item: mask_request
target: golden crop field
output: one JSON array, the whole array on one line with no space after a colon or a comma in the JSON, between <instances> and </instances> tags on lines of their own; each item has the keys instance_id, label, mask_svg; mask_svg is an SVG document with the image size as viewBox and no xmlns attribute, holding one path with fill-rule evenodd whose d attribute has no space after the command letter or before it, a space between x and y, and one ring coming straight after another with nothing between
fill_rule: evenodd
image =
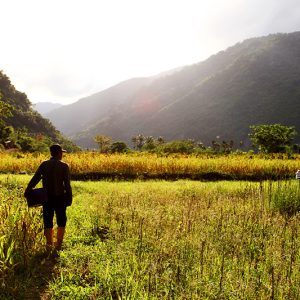
<instances>
[{"instance_id":1,"label":"golden crop field","mask_svg":"<svg viewBox=\"0 0 300 300\"><path fill-rule=\"evenodd\" d=\"M293 178L298 168L300 168L300 155L294 155L293 159L285 159L279 156L265 158L259 155L241 155L215 156L203 155L199 156L177 155L161 156L154 154L137 153L131 154L102 154L95 152L79 152L66 154L63 159L70 165L71 173L74 179L94 179L115 177L121 179L133 179L137 178L144 179L176 179L180 178L199 179L233 179L242 180L247 179L252 180ZM42 161L49 157L44 154L12 154L0 153L0 172L17 174L22 173L33 173Z\"/></svg>"}]
</instances>

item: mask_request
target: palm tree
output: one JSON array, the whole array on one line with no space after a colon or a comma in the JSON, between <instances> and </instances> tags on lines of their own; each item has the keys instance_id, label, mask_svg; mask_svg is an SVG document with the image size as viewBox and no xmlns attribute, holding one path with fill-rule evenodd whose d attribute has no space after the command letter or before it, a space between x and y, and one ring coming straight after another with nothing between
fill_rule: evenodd
<instances>
[{"instance_id":1,"label":"palm tree","mask_svg":"<svg viewBox=\"0 0 300 300\"><path fill-rule=\"evenodd\" d=\"M146 150L151 150L155 148L155 139L151 136L147 136L145 139L145 141L144 146Z\"/></svg>"},{"instance_id":2,"label":"palm tree","mask_svg":"<svg viewBox=\"0 0 300 300\"><path fill-rule=\"evenodd\" d=\"M165 143L165 139L161 136L160 135L157 139L157 143L160 145Z\"/></svg>"},{"instance_id":3,"label":"palm tree","mask_svg":"<svg viewBox=\"0 0 300 300\"><path fill-rule=\"evenodd\" d=\"M145 141L145 137L141 134L138 134L137 139L137 147L141 152L141 150L143 146Z\"/></svg>"},{"instance_id":4,"label":"palm tree","mask_svg":"<svg viewBox=\"0 0 300 300\"><path fill-rule=\"evenodd\" d=\"M136 150L137 148L137 137L135 136L134 135L131 139L131 140L133 144L134 149Z\"/></svg>"}]
</instances>

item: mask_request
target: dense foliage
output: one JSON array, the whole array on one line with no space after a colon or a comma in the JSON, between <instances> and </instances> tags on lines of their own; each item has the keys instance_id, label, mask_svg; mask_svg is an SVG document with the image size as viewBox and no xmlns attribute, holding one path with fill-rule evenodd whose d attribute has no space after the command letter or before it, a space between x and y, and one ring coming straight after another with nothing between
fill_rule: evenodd
<instances>
[{"instance_id":1,"label":"dense foliage","mask_svg":"<svg viewBox=\"0 0 300 300\"><path fill-rule=\"evenodd\" d=\"M249 134L254 146L258 148L261 152L272 153L288 152L291 151L291 147L293 140L297 133L293 127L285 126L278 124L271 124L269 125L256 125L250 126L251 133Z\"/></svg>"},{"instance_id":2,"label":"dense foliage","mask_svg":"<svg viewBox=\"0 0 300 300\"><path fill-rule=\"evenodd\" d=\"M50 144L54 142L63 144L63 146L69 150L78 149L75 145L62 136L48 120L44 118L38 113L31 108L31 103L25 94L18 91L13 85L8 77L0 70L0 150L4 148L8 149L15 148L26 151L47 151Z\"/></svg>"}]
</instances>

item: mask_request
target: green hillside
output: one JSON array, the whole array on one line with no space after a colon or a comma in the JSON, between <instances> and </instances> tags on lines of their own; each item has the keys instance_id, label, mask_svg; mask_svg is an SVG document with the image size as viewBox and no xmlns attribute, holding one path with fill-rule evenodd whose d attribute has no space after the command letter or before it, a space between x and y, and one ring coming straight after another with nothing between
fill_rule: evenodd
<instances>
[{"instance_id":1,"label":"green hillside","mask_svg":"<svg viewBox=\"0 0 300 300\"><path fill-rule=\"evenodd\" d=\"M0 103L2 108L0 118L0 149L9 148L18 148L22 150L34 151L35 150L46 150L49 144L54 143L60 143L70 150L77 148L68 140L54 127L50 121L42 117L39 113L32 109L32 105L31 103L25 94L17 90L6 75L0 70Z\"/></svg>"},{"instance_id":2,"label":"green hillside","mask_svg":"<svg viewBox=\"0 0 300 300\"><path fill-rule=\"evenodd\" d=\"M152 78L127 81L107 90L55 111L49 117L60 130L72 137L75 142L84 147L93 147L93 137L97 134L104 134L110 136L115 140L130 141L131 137L139 133L155 136L163 136L168 140L192 138L203 142L208 145L218 136L223 140L234 140L237 145L241 140L249 147L248 133L250 125L263 123L280 123L284 125L294 126L299 133L300 131L300 32L288 34L278 34L265 37L249 39L215 55L203 62L182 68L169 74ZM80 120L74 119L70 122L60 123L57 119L65 119L68 113L75 114L82 114ZM115 88L122 86L122 94L115 93ZM130 83L131 90L127 94L127 87Z\"/></svg>"}]
</instances>

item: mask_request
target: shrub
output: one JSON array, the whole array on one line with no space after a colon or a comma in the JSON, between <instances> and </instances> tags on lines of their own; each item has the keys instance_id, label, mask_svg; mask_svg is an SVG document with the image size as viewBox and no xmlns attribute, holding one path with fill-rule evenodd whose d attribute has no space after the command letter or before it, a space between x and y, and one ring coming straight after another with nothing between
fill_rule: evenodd
<instances>
[{"instance_id":1,"label":"shrub","mask_svg":"<svg viewBox=\"0 0 300 300\"><path fill-rule=\"evenodd\" d=\"M177 153L188 154L193 152L194 148L194 141L192 140L176 140L178 141L173 141L162 145L158 147L158 152L169 153Z\"/></svg>"},{"instance_id":2,"label":"shrub","mask_svg":"<svg viewBox=\"0 0 300 300\"><path fill-rule=\"evenodd\" d=\"M115 141L117 142L114 142L110 145L109 150L110 152L115 153L123 153L127 151L128 149L128 148L125 142L119 141Z\"/></svg>"},{"instance_id":3,"label":"shrub","mask_svg":"<svg viewBox=\"0 0 300 300\"><path fill-rule=\"evenodd\" d=\"M272 208L280 212L283 216L289 217L295 214L300 211L300 181L280 181L275 184L272 194L270 195L271 199L271 204Z\"/></svg>"}]
</instances>

